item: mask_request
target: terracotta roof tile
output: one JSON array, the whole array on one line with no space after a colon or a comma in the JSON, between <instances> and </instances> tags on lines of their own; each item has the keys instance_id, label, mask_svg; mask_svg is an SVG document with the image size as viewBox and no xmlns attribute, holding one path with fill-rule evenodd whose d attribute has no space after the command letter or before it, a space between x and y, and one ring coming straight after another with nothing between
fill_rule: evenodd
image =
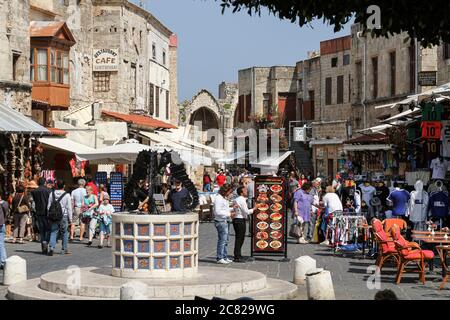
<instances>
[{"instance_id":1,"label":"terracotta roof tile","mask_svg":"<svg viewBox=\"0 0 450 320\"><path fill-rule=\"evenodd\" d=\"M50 131L51 135L61 136L65 136L69 133L65 131L57 128L48 127L45 129L48 129Z\"/></svg>"},{"instance_id":2,"label":"terracotta roof tile","mask_svg":"<svg viewBox=\"0 0 450 320\"><path fill-rule=\"evenodd\" d=\"M176 129L177 127L169 123L164 122L153 118L148 116L140 115L133 115L120 113L109 111L102 111L103 115L111 117L130 123L146 127L155 128Z\"/></svg>"}]
</instances>

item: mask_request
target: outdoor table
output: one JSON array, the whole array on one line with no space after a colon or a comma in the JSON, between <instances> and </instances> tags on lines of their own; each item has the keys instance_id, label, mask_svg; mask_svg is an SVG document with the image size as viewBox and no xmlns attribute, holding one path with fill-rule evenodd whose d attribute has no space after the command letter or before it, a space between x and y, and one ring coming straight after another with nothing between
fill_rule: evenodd
<instances>
[{"instance_id":1,"label":"outdoor table","mask_svg":"<svg viewBox=\"0 0 450 320\"><path fill-rule=\"evenodd\" d=\"M442 265L442 275L443 279L440 286L440 290L442 290L449 276L450 270L448 265L447 264L447 258L450 253L450 246L448 245L438 245L440 246L436 246L436 251L437 249Z\"/></svg>"},{"instance_id":2,"label":"outdoor table","mask_svg":"<svg viewBox=\"0 0 450 320\"><path fill-rule=\"evenodd\" d=\"M439 245L439 246L446 245L450 245L450 238L449 236L446 240L443 235L447 233L443 232L442 231L439 235L435 232L434 236L429 232L424 233L418 234L415 233L411 235L414 240L418 240L423 242L432 246ZM434 271L434 260L433 258L433 263L430 264L430 271ZM437 246L435 248L437 251Z\"/></svg>"}]
</instances>

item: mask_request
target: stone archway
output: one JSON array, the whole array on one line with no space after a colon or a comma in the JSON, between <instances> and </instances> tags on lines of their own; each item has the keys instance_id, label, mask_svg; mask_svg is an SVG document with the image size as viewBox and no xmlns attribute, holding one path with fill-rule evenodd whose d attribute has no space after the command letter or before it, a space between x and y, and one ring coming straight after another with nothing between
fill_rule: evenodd
<instances>
[{"instance_id":1,"label":"stone archway","mask_svg":"<svg viewBox=\"0 0 450 320\"><path fill-rule=\"evenodd\" d=\"M218 117L217 116L210 108L206 107L202 107L191 113L189 125L195 125L197 121L198 122L201 122L203 132L204 131L206 131L210 129L219 129L220 127L220 122Z\"/></svg>"}]
</instances>

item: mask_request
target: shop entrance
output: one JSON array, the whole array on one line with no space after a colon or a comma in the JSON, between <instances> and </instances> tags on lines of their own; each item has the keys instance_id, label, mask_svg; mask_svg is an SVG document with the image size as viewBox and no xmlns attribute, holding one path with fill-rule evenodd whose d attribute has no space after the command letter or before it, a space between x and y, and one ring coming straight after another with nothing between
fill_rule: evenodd
<instances>
[{"instance_id":1,"label":"shop entrance","mask_svg":"<svg viewBox=\"0 0 450 320\"><path fill-rule=\"evenodd\" d=\"M333 177L334 175L334 159L328 159L328 176Z\"/></svg>"}]
</instances>

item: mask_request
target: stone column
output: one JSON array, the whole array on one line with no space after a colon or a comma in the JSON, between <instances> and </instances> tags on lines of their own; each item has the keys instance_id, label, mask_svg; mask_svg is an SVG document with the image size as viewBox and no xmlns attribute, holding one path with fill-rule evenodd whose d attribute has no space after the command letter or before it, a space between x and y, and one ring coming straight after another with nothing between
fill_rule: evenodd
<instances>
[{"instance_id":1,"label":"stone column","mask_svg":"<svg viewBox=\"0 0 450 320\"><path fill-rule=\"evenodd\" d=\"M26 260L18 256L12 256L6 260L4 271L3 285L8 286L20 282L27 280L27 275Z\"/></svg>"},{"instance_id":2,"label":"stone column","mask_svg":"<svg viewBox=\"0 0 450 320\"><path fill-rule=\"evenodd\" d=\"M294 260L295 265L294 266L294 277L293 282L298 285L301 284L305 284L306 280L306 273L311 270L316 268L316 260L315 260L308 256L302 256Z\"/></svg>"},{"instance_id":3,"label":"stone column","mask_svg":"<svg viewBox=\"0 0 450 320\"><path fill-rule=\"evenodd\" d=\"M309 300L335 300L334 288L332 282L331 273L323 268L314 269L309 271L306 275L307 294Z\"/></svg>"}]
</instances>

